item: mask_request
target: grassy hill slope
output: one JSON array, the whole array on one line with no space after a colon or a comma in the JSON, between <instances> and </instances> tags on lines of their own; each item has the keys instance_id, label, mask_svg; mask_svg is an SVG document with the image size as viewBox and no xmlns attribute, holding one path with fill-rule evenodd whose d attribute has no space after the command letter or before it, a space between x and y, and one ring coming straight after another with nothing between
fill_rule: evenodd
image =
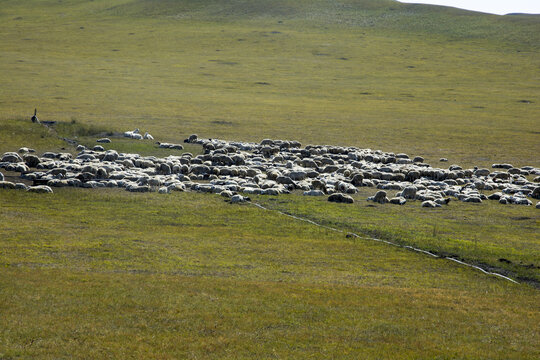
<instances>
[{"instance_id":1,"label":"grassy hill slope","mask_svg":"<svg viewBox=\"0 0 540 360\"><path fill-rule=\"evenodd\" d=\"M144 127L162 140L176 140L194 132L202 136L249 140L259 140L266 137L297 139L307 143L336 143L423 155L431 162L441 157L466 165L474 164L488 165L496 161L539 165L538 117L540 104L538 78L539 17L501 17L430 6L405 5L390 1L269 1L123 1L63 2L41 1L34 4L6 1L0 14L3 52L0 69L9 75L1 85L0 113L3 118L28 116L36 105L41 117L50 120L77 120L120 129Z\"/></svg>"},{"instance_id":2,"label":"grassy hill slope","mask_svg":"<svg viewBox=\"0 0 540 360\"><path fill-rule=\"evenodd\" d=\"M368 206L364 200L372 189L363 189L351 206L293 195L255 199L268 206L337 227L448 254L497 268L522 282L519 286L458 264L378 243L351 238L250 206L228 205L219 196L191 193L135 194L113 189L91 190L59 188L52 197L0 189L0 358L362 358L422 359L445 358L538 359L539 291L524 282L539 282L540 216L535 208L479 204L452 203L443 209L422 209L417 202L400 207ZM376 148L424 156L433 164L442 156L462 165L489 165L494 162L540 166L539 16L494 16L431 6L402 4L392 1L246 1L52 0L0 2L0 152L27 146L42 151L69 148L57 135L76 137L89 146L99 136L138 127L162 141L178 142L191 133L206 137L257 141L268 137ZM133 142L113 138L112 148L162 156L150 142ZM41 119L62 121L54 132L28 122L35 106Z\"/></svg>"}]
</instances>

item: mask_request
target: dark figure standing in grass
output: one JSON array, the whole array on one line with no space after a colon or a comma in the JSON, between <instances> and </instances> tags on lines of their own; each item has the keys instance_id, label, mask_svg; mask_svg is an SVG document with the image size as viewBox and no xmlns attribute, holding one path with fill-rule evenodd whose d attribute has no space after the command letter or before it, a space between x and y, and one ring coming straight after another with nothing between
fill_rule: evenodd
<instances>
[{"instance_id":1,"label":"dark figure standing in grass","mask_svg":"<svg viewBox=\"0 0 540 360\"><path fill-rule=\"evenodd\" d=\"M31 118L32 122L35 123L40 123L40 122L37 116L36 117L37 111L36 107L34 113L34 114Z\"/></svg>"}]
</instances>

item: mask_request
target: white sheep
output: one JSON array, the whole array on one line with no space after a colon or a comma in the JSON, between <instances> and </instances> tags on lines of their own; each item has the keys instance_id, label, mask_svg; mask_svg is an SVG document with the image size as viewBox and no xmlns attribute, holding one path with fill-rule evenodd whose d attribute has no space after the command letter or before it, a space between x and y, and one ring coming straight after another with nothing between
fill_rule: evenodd
<instances>
[{"instance_id":1,"label":"white sheep","mask_svg":"<svg viewBox=\"0 0 540 360\"><path fill-rule=\"evenodd\" d=\"M49 186L43 185L38 185L40 186L35 186L29 187L27 191L29 192L38 193L53 193L53 191Z\"/></svg>"}]
</instances>

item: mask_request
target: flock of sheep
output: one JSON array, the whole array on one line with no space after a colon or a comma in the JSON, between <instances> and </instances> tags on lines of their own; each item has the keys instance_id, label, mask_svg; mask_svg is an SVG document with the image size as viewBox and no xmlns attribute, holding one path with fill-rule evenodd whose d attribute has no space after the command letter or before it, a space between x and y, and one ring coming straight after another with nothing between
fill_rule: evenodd
<instances>
[{"instance_id":1,"label":"flock of sheep","mask_svg":"<svg viewBox=\"0 0 540 360\"><path fill-rule=\"evenodd\" d=\"M248 194L277 195L299 190L306 196L328 196L329 201L345 203L355 202L350 195L357 193L359 187L372 187L378 189L375 195L366 199L377 203L402 205L409 201L421 201L423 207L440 207L449 203L450 199L478 203L488 199L504 204L533 205L531 198L540 199L540 169L529 166L516 168L509 164L493 164L492 170L481 168L463 169L455 164L447 168L429 166L421 157L411 158L407 155L360 148L322 145L310 145L303 147L296 141L274 140L266 139L259 143L249 143L199 138L194 134L184 141L203 146L204 154L194 156L187 152L162 158L105 150L100 144L91 149L81 145L76 149L80 152L74 157L69 153L56 153L48 152L38 156L29 149L21 148L18 153L12 152L3 154L0 160L0 169L20 173L21 178L32 182L33 186L5 181L0 172L0 188L21 189L36 192L52 192L52 188L69 186L86 188L117 187L133 192L149 192L194 191L220 194L234 203L248 201ZM125 136L143 137L136 130ZM181 149L181 144L162 144L166 146ZM540 208L540 201L535 207Z\"/></svg>"}]
</instances>

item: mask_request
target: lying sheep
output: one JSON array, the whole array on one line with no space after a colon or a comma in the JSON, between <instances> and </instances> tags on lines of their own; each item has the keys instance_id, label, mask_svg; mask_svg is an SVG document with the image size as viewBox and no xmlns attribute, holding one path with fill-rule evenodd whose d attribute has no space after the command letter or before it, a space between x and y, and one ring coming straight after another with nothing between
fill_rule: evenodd
<instances>
[{"instance_id":1,"label":"lying sheep","mask_svg":"<svg viewBox=\"0 0 540 360\"><path fill-rule=\"evenodd\" d=\"M183 150L183 146L179 144L175 144L163 143L158 142L158 146L161 148L166 148L179 150Z\"/></svg>"},{"instance_id":2,"label":"lying sheep","mask_svg":"<svg viewBox=\"0 0 540 360\"><path fill-rule=\"evenodd\" d=\"M303 194L305 196L323 196L324 194L324 192L320 190L311 190L307 191L304 191Z\"/></svg>"},{"instance_id":3,"label":"lying sheep","mask_svg":"<svg viewBox=\"0 0 540 360\"><path fill-rule=\"evenodd\" d=\"M421 206L423 207L432 208L436 208L441 207L441 205L433 201L427 200L429 201L424 201Z\"/></svg>"},{"instance_id":4,"label":"lying sheep","mask_svg":"<svg viewBox=\"0 0 540 360\"><path fill-rule=\"evenodd\" d=\"M143 138L143 136L139 133L139 129L138 128L132 131L128 131L124 132L124 137L126 137L137 140L142 140Z\"/></svg>"},{"instance_id":5,"label":"lying sheep","mask_svg":"<svg viewBox=\"0 0 540 360\"><path fill-rule=\"evenodd\" d=\"M389 200L391 201L388 201L392 204L399 205L403 205L405 204L407 200L403 197L395 197Z\"/></svg>"},{"instance_id":6,"label":"lying sheep","mask_svg":"<svg viewBox=\"0 0 540 360\"><path fill-rule=\"evenodd\" d=\"M328 201L330 202L343 203L354 203L354 199L351 197L347 195L340 193L334 193L328 197Z\"/></svg>"},{"instance_id":7,"label":"lying sheep","mask_svg":"<svg viewBox=\"0 0 540 360\"><path fill-rule=\"evenodd\" d=\"M20 155L14 152L7 152L6 154L5 152L0 160L1 162L18 163L23 162L23 160Z\"/></svg>"},{"instance_id":8,"label":"lying sheep","mask_svg":"<svg viewBox=\"0 0 540 360\"><path fill-rule=\"evenodd\" d=\"M15 189L15 184L11 182L2 180L1 182L0 180L0 189Z\"/></svg>"},{"instance_id":9,"label":"lying sheep","mask_svg":"<svg viewBox=\"0 0 540 360\"><path fill-rule=\"evenodd\" d=\"M241 195L237 194L235 195L233 195L230 199L230 203L233 204L246 202L251 200L250 199L249 197L245 197Z\"/></svg>"},{"instance_id":10,"label":"lying sheep","mask_svg":"<svg viewBox=\"0 0 540 360\"><path fill-rule=\"evenodd\" d=\"M32 186L27 189L28 192L37 193L53 193L53 190L48 186L44 185L40 185L38 186Z\"/></svg>"},{"instance_id":11,"label":"lying sheep","mask_svg":"<svg viewBox=\"0 0 540 360\"><path fill-rule=\"evenodd\" d=\"M447 204L451 197L468 202L480 202L489 198L479 191L499 191L498 200L504 199L505 203L522 204L530 202L527 198L540 196L537 184L528 180L527 175L540 175L540 169L532 167L512 168L505 171L490 171L486 169L464 169L454 164L447 169L435 168L423 163L421 158L415 157L411 161L407 154L386 153L378 150L322 145L309 145L303 148L291 141L266 139L260 143L229 142L217 139L201 139L194 135L185 140L201 145L206 153L196 156L186 153L165 158L120 153L98 147L91 150L81 147L75 159L65 153L45 153L40 157L24 152L21 160L17 153L5 153L0 166L8 171L18 170L25 179L50 186L76 186L88 188L117 187L136 192L157 191L164 194L174 190L182 191L187 190L228 195L232 198L237 191L247 194L278 195L297 190L308 196L320 196L328 193L330 201L350 202L345 193L356 193L361 186L378 188L379 192L368 199L380 203L404 204L408 200L430 201L437 205ZM388 190L400 191L389 201L387 194ZM170 148L176 144L158 143L162 147ZM137 128L130 136L141 136ZM30 172L28 167L35 167L35 171Z\"/></svg>"}]
</instances>

